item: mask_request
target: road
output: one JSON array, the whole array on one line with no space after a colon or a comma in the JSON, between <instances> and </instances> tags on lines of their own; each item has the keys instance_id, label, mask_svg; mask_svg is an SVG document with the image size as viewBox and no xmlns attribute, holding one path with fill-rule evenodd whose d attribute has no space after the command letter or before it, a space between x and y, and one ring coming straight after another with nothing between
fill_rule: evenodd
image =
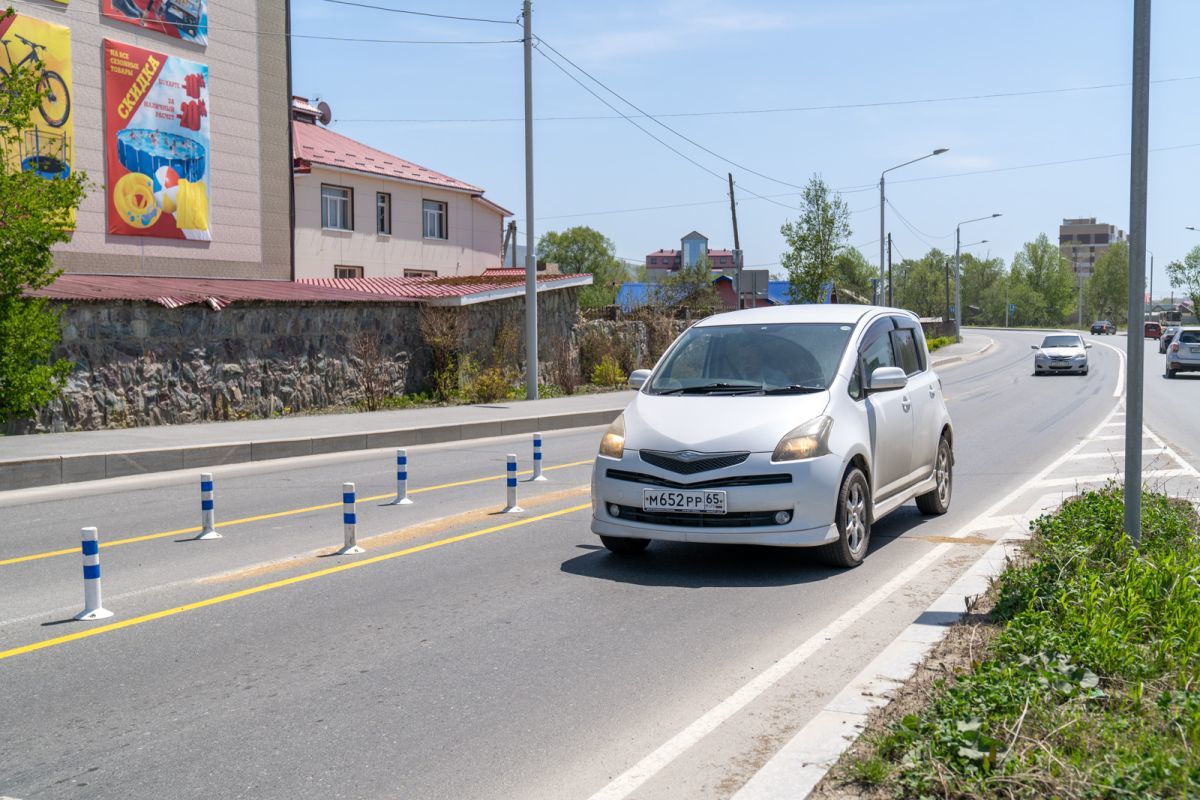
<instances>
[{"instance_id":1,"label":"road","mask_svg":"<svg viewBox=\"0 0 1200 800\"><path fill-rule=\"evenodd\" d=\"M390 454L377 452L217 470L219 541L186 541L199 518L195 483L129 479L65 491L61 498L0 504L0 795L28 798L711 798L727 797L983 552L991 540L979 517L1111 417L1122 360L1114 349L1097 345L1088 377L1031 377L1030 332L988 332L998 343L987 356L944 368L942 379L956 428L956 485L951 513L929 520L908 505L875 525L872 550L863 567L843 572L818 565L805 551L654 544L642 558L620 559L603 551L588 530L587 483L600 428L546 435L547 483L521 483L522 515L502 515L504 453L516 451L528 465L528 436L409 449L414 506L383 506L392 487ZM1200 379L1155 382L1150 367L1162 361L1148 353L1147 424L1189 456L1200 452L1196 427L1172 424L1182 409L1200 407ZM99 623L70 622L80 607L78 528L99 526L106 603L117 615ZM358 484L359 510L361 557L328 557L342 540L340 486L347 479Z\"/></svg>"}]
</instances>

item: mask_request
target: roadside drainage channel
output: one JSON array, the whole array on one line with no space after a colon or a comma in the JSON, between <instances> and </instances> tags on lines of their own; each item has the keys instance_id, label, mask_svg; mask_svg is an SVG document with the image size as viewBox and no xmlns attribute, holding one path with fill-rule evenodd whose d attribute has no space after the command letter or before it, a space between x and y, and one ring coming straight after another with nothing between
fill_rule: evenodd
<instances>
[{"instance_id":1,"label":"roadside drainage channel","mask_svg":"<svg viewBox=\"0 0 1200 800\"><path fill-rule=\"evenodd\" d=\"M549 415L411 428L393 429L312 437L261 440L83 454L72 454L22 459L0 460L0 492L59 484L65 484L160 472L355 451L442 443L554 430L597 426L611 423L622 410L615 408Z\"/></svg>"}]
</instances>

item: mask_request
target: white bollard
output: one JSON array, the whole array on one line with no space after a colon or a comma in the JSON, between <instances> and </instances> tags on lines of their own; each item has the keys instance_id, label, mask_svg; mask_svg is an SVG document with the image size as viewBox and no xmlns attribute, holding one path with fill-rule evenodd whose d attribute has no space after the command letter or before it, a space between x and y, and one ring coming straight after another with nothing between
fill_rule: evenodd
<instances>
[{"instance_id":1,"label":"white bollard","mask_svg":"<svg viewBox=\"0 0 1200 800\"><path fill-rule=\"evenodd\" d=\"M397 489L396 498L392 501L391 505L401 505L412 504L413 502L408 496L408 491L407 484L408 480L407 465L407 456L406 449L401 448L396 450L396 469Z\"/></svg>"},{"instance_id":2,"label":"white bollard","mask_svg":"<svg viewBox=\"0 0 1200 800\"><path fill-rule=\"evenodd\" d=\"M523 511L517 503L517 455L508 453L506 467L507 504L501 513L518 513Z\"/></svg>"},{"instance_id":3,"label":"white bollard","mask_svg":"<svg viewBox=\"0 0 1200 800\"><path fill-rule=\"evenodd\" d=\"M96 527L86 527L81 530L81 545L83 560L85 607L74 619L79 620L95 620L113 616L113 612L103 608L101 586L98 533Z\"/></svg>"},{"instance_id":4,"label":"white bollard","mask_svg":"<svg viewBox=\"0 0 1200 800\"><path fill-rule=\"evenodd\" d=\"M542 473L542 433L533 433L533 476L531 480L536 481L545 481L549 480Z\"/></svg>"},{"instance_id":5,"label":"white bollard","mask_svg":"<svg viewBox=\"0 0 1200 800\"><path fill-rule=\"evenodd\" d=\"M222 538L222 536L215 528L214 492L213 475L209 473L202 473L200 477L202 530L194 539L199 540L205 540Z\"/></svg>"},{"instance_id":6,"label":"white bollard","mask_svg":"<svg viewBox=\"0 0 1200 800\"><path fill-rule=\"evenodd\" d=\"M344 533L344 546L334 554L338 555L357 554L365 551L356 544L356 505L355 484L351 482L343 483L343 511Z\"/></svg>"}]
</instances>

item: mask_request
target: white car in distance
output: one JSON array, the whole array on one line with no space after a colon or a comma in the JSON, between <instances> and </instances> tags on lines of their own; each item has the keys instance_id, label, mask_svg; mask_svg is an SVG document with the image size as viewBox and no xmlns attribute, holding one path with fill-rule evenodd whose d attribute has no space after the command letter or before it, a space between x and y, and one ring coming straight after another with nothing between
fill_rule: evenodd
<instances>
[{"instance_id":1,"label":"white car in distance","mask_svg":"<svg viewBox=\"0 0 1200 800\"><path fill-rule=\"evenodd\" d=\"M637 370L630 379L641 391L603 436L592 475L593 529L608 549L620 555L642 551L651 540L818 548L827 561L846 568L860 564L868 549L872 523L914 497L922 513L941 514L948 509L952 493L953 431L936 373L932 370L919 320L909 312L868 305L790 305L737 311L709 317L692 326L673 343L653 371Z\"/></svg>"},{"instance_id":2,"label":"white car in distance","mask_svg":"<svg viewBox=\"0 0 1200 800\"><path fill-rule=\"evenodd\" d=\"M1072 372L1084 375L1088 374L1088 361L1087 350L1093 346L1085 343L1079 334L1051 334L1044 337L1041 345L1031 345L1031 349L1036 351L1034 361L1034 375L1061 372Z\"/></svg>"}]
</instances>

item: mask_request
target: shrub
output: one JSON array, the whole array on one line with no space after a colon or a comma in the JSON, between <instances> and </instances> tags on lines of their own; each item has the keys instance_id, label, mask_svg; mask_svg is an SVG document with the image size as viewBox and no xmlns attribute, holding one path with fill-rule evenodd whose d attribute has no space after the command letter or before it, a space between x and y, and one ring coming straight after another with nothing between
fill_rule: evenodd
<instances>
[{"instance_id":1,"label":"shrub","mask_svg":"<svg viewBox=\"0 0 1200 800\"><path fill-rule=\"evenodd\" d=\"M513 388L513 384L505 370L495 367L489 367L468 378L465 393L468 400L473 403L492 403L508 397Z\"/></svg>"},{"instance_id":2,"label":"shrub","mask_svg":"<svg viewBox=\"0 0 1200 800\"><path fill-rule=\"evenodd\" d=\"M607 387L616 387L625 384L627 377L617 360L611 355L605 355L592 371L592 383Z\"/></svg>"},{"instance_id":3,"label":"shrub","mask_svg":"<svg viewBox=\"0 0 1200 800\"><path fill-rule=\"evenodd\" d=\"M549 348L549 361L546 372L551 381L567 395L573 395L582 382L578 358L571 341L570 337L561 337L553 340Z\"/></svg>"}]
</instances>

